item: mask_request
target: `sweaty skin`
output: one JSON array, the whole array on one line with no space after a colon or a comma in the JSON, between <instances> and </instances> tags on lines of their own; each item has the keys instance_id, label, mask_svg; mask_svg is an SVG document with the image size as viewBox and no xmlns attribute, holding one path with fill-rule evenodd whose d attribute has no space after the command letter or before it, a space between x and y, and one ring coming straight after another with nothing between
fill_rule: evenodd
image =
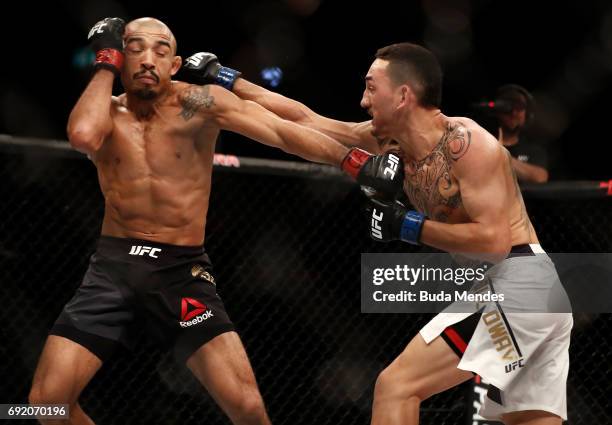
<instances>
[{"instance_id":1,"label":"sweaty skin","mask_svg":"<svg viewBox=\"0 0 612 425\"><path fill-rule=\"evenodd\" d=\"M281 116L333 135L335 139L375 151L399 148L404 161L405 173L404 190L414 208L430 216L423 224L420 242L459 256L460 260L476 258L496 262L504 259L513 245L539 242L527 213L508 151L490 134L472 120L460 117L445 117L437 107L421 105L416 95L422 88L417 80L407 84L392 84L385 60L376 59L368 72L361 105L373 117L370 122L346 123L320 116L302 104L239 79L233 89L240 97L258 102ZM458 368L459 357L441 337L427 344L421 335L417 334L402 353L378 376L375 387L371 421L372 425L419 424L420 401L473 378L472 372ZM554 413L536 410L524 410L503 414L503 422L508 425L561 425L561 419Z\"/></svg>"},{"instance_id":2,"label":"sweaty skin","mask_svg":"<svg viewBox=\"0 0 612 425\"><path fill-rule=\"evenodd\" d=\"M165 99L154 106L152 113L146 120L140 120L127 107L125 94L114 100L112 106L113 132L92 158L97 167L100 186L105 199L105 212L102 228L102 234L118 237L148 239L180 245L197 245L202 243L210 192L213 154L219 129L211 124L205 126L202 117L196 117L186 120L181 114L182 109L178 94L187 84L173 82L171 92Z\"/></svg>"},{"instance_id":3,"label":"sweaty skin","mask_svg":"<svg viewBox=\"0 0 612 425\"><path fill-rule=\"evenodd\" d=\"M282 119L255 103L242 100L222 87L192 85L171 80L183 62L176 54L176 41L165 24L153 18L142 18L129 23L122 34L109 32L114 45L123 36L124 61L120 66L118 61L105 62L108 67L97 69L70 114L67 131L72 146L90 157L96 166L105 204L102 232L105 236L140 239L182 246L202 246L203 239L210 192L214 145L220 129L229 130L309 160L339 166L348 152L347 148L321 133ZM234 424L270 424L254 375L243 346L236 332L210 328L215 337L205 342L187 359L186 364ZM59 335L50 334L40 358L28 399L32 403L64 403L70 406L70 419L61 423L94 424L78 405L79 395L102 365L103 360L81 343ZM125 94L112 97L115 70L120 72ZM144 297L137 297L138 304L150 295L158 299L159 289L152 288ZM126 286L126 282L105 276L110 285ZM182 296L192 296L188 286L181 283ZM119 325L123 326L127 316L122 315ZM42 423L57 423L43 419Z\"/></svg>"},{"instance_id":4,"label":"sweaty skin","mask_svg":"<svg viewBox=\"0 0 612 425\"><path fill-rule=\"evenodd\" d=\"M412 205L433 220L446 223L468 223L471 219L463 206L460 183L454 173L457 164L461 160L468 167L482 168L482 158L466 155L474 143L494 143L489 134L472 120L461 117L445 117L446 129L440 141L428 155L419 160L405 159L405 176L404 189ZM497 155L487 152L495 165L491 167L502 177L501 184L503 196L498 193L490 201L501 202L509 215L512 246L527 243L539 243L527 213L516 176L510 162L510 154L502 147L491 146L492 150L500 150L501 154ZM479 138L474 139L473 134L478 134Z\"/></svg>"},{"instance_id":5,"label":"sweaty skin","mask_svg":"<svg viewBox=\"0 0 612 425\"><path fill-rule=\"evenodd\" d=\"M160 21L153 18L139 18L128 23L125 28L124 33L124 41L127 45L131 38L141 37L150 37L168 42L171 48L171 52L175 55L177 48L177 42L170 28Z\"/></svg>"},{"instance_id":6,"label":"sweaty skin","mask_svg":"<svg viewBox=\"0 0 612 425\"><path fill-rule=\"evenodd\" d=\"M215 142L221 128L230 130L310 160L339 165L347 151L345 147L335 142L323 134L281 119L254 103L242 101L225 89L215 86L195 86L180 82L172 82L170 89L163 99L156 102L144 119L129 109L127 96L123 95L112 102L111 111L113 130L100 149L91 156L97 166L101 189L104 195L106 208L101 234L119 237L148 239L179 245L198 245L203 243L206 218L210 192L212 164Z\"/></svg>"},{"instance_id":7,"label":"sweaty skin","mask_svg":"<svg viewBox=\"0 0 612 425\"><path fill-rule=\"evenodd\" d=\"M478 253L495 262L505 258L513 245L539 242L531 224L511 166L508 151L489 133L472 120L465 118L444 116L438 108L421 106L416 95L421 89L416 82L414 86L393 84L387 70L389 62L377 58L372 64L365 78L366 82L361 105L372 117L372 126L376 137L396 139L403 154L406 174L404 189L414 207L429 217L424 223L420 239L422 243L451 253Z\"/></svg>"},{"instance_id":8,"label":"sweaty skin","mask_svg":"<svg viewBox=\"0 0 612 425\"><path fill-rule=\"evenodd\" d=\"M339 165L349 149L321 133L282 119L253 102L242 100L219 86L198 86L171 80L181 65L181 57L175 56L176 42L168 27L157 19L143 18L128 23L124 33L125 59L120 79L127 92L118 97L111 97L113 73L103 69L96 72L71 114L68 125L69 140L76 149L88 154L96 165L101 189L105 199L105 210L101 234L123 238L137 238L178 245L202 245L210 192L212 165L216 139L221 128L229 130L312 161Z\"/></svg>"},{"instance_id":9,"label":"sweaty skin","mask_svg":"<svg viewBox=\"0 0 612 425\"><path fill-rule=\"evenodd\" d=\"M528 216L514 171L510 164L511 156L490 134L471 119L458 117L445 117L439 111L435 121L436 143L419 153L418 159L410 155L413 142L397 142L384 132L384 128L375 132L371 121L356 123L338 121L319 115L301 103L239 78L234 87L234 92L242 98L254 101L282 117L316 129L327 134L349 146L358 146L369 151L379 153L390 149L402 151L405 165L405 177L404 189L414 208L427 215L430 219L426 224L431 227L431 220L449 224L470 223L476 219L465 208L462 195L464 189L470 190L474 183L469 180L460 185L457 170L460 164L464 174L486 170L482 179L485 187L488 180L493 182L494 190L488 189L482 203L496 204L503 212L501 220L509 224L511 245L539 242ZM370 98L376 96L383 87L374 87L379 79L385 79L384 69L380 69L380 61L375 61L376 66L370 70L364 93L365 107L372 115L374 108ZM464 241L463 246L452 247L462 252L470 244ZM498 177L493 181L492 176Z\"/></svg>"}]
</instances>

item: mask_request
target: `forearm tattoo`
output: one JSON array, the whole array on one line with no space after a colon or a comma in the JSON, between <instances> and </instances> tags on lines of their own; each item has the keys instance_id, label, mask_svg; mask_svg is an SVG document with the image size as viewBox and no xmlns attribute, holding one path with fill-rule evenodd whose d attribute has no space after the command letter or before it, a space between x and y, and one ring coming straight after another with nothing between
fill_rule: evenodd
<instances>
[{"instance_id":1,"label":"forearm tattoo","mask_svg":"<svg viewBox=\"0 0 612 425\"><path fill-rule=\"evenodd\" d=\"M193 117L202 106L208 109L214 105L214 96L209 96L209 86L190 86L186 91L181 98L180 101L182 108L179 114L186 122Z\"/></svg>"},{"instance_id":2,"label":"forearm tattoo","mask_svg":"<svg viewBox=\"0 0 612 425\"><path fill-rule=\"evenodd\" d=\"M462 204L458 181L452 176L451 171L453 164L461 159L469 149L471 142L471 132L465 127L457 123L449 123L448 127L438 144L427 157L417 161L413 161L408 164L405 186L405 190L414 207L425 213L431 218L438 221L447 221L452 210L459 208Z\"/></svg>"}]
</instances>

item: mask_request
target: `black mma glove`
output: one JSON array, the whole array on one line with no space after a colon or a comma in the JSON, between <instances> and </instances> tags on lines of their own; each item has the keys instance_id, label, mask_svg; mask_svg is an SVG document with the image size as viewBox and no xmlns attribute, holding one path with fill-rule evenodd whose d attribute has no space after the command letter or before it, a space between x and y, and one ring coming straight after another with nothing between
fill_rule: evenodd
<instances>
[{"instance_id":1,"label":"black mma glove","mask_svg":"<svg viewBox=\"0 0 612 425\"><path fill-rule=\"evenodd\" d=\"M408 210L403 204L398 201L387 202L369 198L366 212L370 237L376 241L383 242L388 242L396 240L401 240L415 245L419 245L422 228L426 218L423 214L413 210Z\"/></svg>"},{"instance_id":2,"label":"black mma glove","mask_svg":"<svg viewBox=\"0 0 612 425\"><path fill-rule=\"evenodd\" d=\"M89 32L88 37L90 46L96 55L94 66L95 69L103 68L112 70L115 74L120 72L124 61L123 46L123 36L125 24L124 20L120 18L105 18L94 25Z\"/></svg>"},{"instance_id":3,"label":"black mma glove","mask_svg":"<svg viewBox=\"0 0 612 425\"><path fill-rule=\"evenodd\" d=\"M402 188L404 179L404 171L403 162L397 154L392 152L388 152L382 155L374 156L363 150L356 148L352 148L342 162L341 167L343 171L355 178L359 184L373 189L384 197L390 199L394 199L399 190Z\"/></svg>"},{"instance_id":4,"label":"black mma glove","mask_svg":"<svg viewBox=\"0 0 612 425\"><path fill-rule=\"evenodd\" d=\"M181 70L181 75L187 82L200 85L211 84L219 85L231 91L236 79L242 76L240 72L227 67L221 66L218 59L215 54L204 52L199 52L186 59Z\"/></svg>"}]
</instances>

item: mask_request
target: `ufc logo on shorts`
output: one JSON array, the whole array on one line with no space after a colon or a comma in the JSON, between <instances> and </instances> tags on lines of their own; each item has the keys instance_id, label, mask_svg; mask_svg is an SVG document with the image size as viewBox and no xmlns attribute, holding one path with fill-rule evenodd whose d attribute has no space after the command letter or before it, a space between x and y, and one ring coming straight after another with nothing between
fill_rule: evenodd
<instances>
[{"instance_id":1,"label":"ufc logo on shorts","mask_svg":"<svg viewBox=\"0 0 612 425\"><path fill-rule=\"evenodd\" d=\"M189 64L195 66L193 67L198 67L200 64L204 56L204 54L203 52L199 52L187 58L186 62Z\"/></svg>"},{"instance_id":2,"label":"ufc logo on shorts","mask_svg":"<svg viewBox=\"0 0 612 425\"><path fill-rule=\"evenodd\" d=\"M384 174L386 175L390 175L392 180L395 176L395 172L396 173L399 162L399 158L396 156L392 154L388 156L387 161L387 165L384 170Z\"/></svg>"},{"instance_id":3,"label":"ufc logo on shorts","mask_svg":"<svg viewBox=\"0 0 612 425\"><path fill-rule=\"evenodd\" d=\"M103 21L100 21L93 26L88 35L88 39L92 37L95 33L103 33L103 29L106 25L107 27L107 22Z\"/></svg>"},{"instance_id":4,"label":"ufc logo on shorts","mask_svg":"<svg viewBox=\"0 0 612 425\"><path fill-rule=\"evenodd\" d=\"M143 256L146 254L153 258L158 258L158 256L154 254L161 252L161 248L154 248L147 246L132 246L130 251L129 254L132 255L136 255Z\"/></svg>"},{"instance_id":5,"label":"ufc logo on shorts","mask_svg":"<svg viewBox=\"0 0 612 425\"><path fill-rule=\"evenodd\" d=\"M383 214L382 210L377 216L377 210L373 209L372 213L371 224L371 232L372 236L378 239L382 240L382 236L380 222L381 222L383 218Z\"/></svg>"},{"instance_id":6,"label":"ufc logo on shorts","mask_svg":"<svg viewBox=\"0 0 612 425\"><path fill-rule=\"evenodd\" d=\"M511 363L506 365L505 368L505 372L508 373L512 372L513 371L517 368L521 368L524 367L523 358L520 358L520 359Z\"/></svg>"}]
</instances>

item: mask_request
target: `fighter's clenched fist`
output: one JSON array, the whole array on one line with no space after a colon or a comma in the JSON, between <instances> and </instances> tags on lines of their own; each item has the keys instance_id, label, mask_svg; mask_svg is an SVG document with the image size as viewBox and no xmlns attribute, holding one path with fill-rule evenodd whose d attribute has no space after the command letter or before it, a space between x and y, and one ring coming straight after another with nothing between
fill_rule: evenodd
<instances>
[{"instance_id":1,"label":"fighter's clenched fist","mask_svg":"<svg viewBox=\"0 0 612 425\"><path fill-rule=\"evenodd\" d=\"M124 60L123 47L123 36L125 25L124 19L118 18L105 18L94 25L89 32L88 37L92 49L96 54L94 65L95 68L104 68L109 69L115 73L120 72Z\"/></svg>"}]
</instances>

